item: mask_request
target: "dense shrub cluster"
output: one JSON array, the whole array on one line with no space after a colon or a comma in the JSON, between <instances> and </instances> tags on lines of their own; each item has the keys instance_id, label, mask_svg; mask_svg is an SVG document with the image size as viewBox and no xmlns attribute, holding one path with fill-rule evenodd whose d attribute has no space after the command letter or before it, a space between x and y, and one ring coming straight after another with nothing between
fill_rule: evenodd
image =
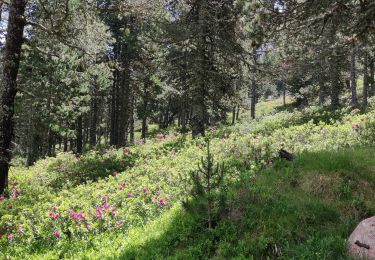
<instances>
[{"instance_id":1,"label":"dense shrub cluster","mask_svg":"<svg viewBox=\"0 0 375 260\"><path fill-rule=\"evenodd\" d=\"M40 161L30 169L20 168L13 168L11 172L10 193L8 198L0 197L0 254L6 255L21 249L26 245L41 244L49 245L71 240L89 240L100 234L113 233L121 233L142 225L155 218L178 202L186 199L189 182L189 172L197 170L197 164L206 151L204 139L192 139L186 135L159 135L151 142L128 149L110 150L103 153L91 152L78 158L70 154L62 154L57 157ZM227 166L228 180L237 180L258 173L273 161L281 147L293 152L328 150L371 144L375 142L375 112L361 114L357 111L346 113L341 111L337 120L307 120L305 114L298 112L289 113L284 112L265 117L258 122L253 121L251 125L242 128L250 127L246 131L231 133L234 128L212 129L209 134L212 138L211 149L217 160L224 162ZM314 118L321 118L325 116L319 114Z\"/></svg>"}]
</instances>

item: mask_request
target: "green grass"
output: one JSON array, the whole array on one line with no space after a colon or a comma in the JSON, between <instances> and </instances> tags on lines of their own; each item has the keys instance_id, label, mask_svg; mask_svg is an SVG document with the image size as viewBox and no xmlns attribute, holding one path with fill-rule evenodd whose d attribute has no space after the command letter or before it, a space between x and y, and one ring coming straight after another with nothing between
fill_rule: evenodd
<instances>
[{"instance_id":1,"label":"green grass","mask_svg":"<svg viewBox=\"0 0 375 260\"><path fill-rule=\"evenodd\" d=\"M375 214L375 174L374 147L346 149L337 151L308 152L299 155L293 163L278 160L269 168L254 179L233 184L230 211L220 220L214 229L208 231L203 224L188 213L178 204L158 218L142 227L130 230L128 234L104 234L95 238L88 243L61 242L51 251L35 253L34 259L57 259L58 254L68 258L103 259L206 259L210 258L223 259L270 259L274 258L289 259L348 259L346 239L357 223L362 219Z\"/></svg>"},{"instance_id":2,"label":"green grass","mask_svg":"<svg viewBox=\"0 0 375 260\"><path fill-rule=\"evenodd\" d=\"M184 259L213 258L224 259L231 258L248 259L252 257L259 259L278 257L289 259L346 259L346 240L356 224L362 219L375 213L375 203L373 199L375 195L375 163L374 159L375 148L363 148L347 149L337 152L328 151L302 154L293 163L277 162L269 169L258 177L256 183L249 183L239 186L240 193L233 199L231 212L224 218L212 232L197 227L198 223L192 223L183 213L167 215L170 222L168 230L162 224L159 230L148 232L150 228L146 227L140 237L148 236L149 243L124 249L123 256L130 257L139 257L144 256L164 259L168 257ZM151 225L158 227L159 220ZM179 207L175 210L183 211Z\"/></svg>"},{"instance_id":3,"label":"green grass","mask_svg":"<svg viewBox=\"0 0 375 260\"><path fill-rule=\"evenodd\" d=\"M227 204L224 210L214 217L214 229L208 231L203 216L186 212L180 202L189 199L186 192L190 186L188 179L189 172L195 169L201 157L206 153L204 140L172 132L166 136L158 135L145 144L126 149L114 149L89 152L79 158L66 154L40 161L31 168L12 168L10 187L21 195L0 202L0 259L57 259L61 258L80 259L271 259L346 259L346 239L359 221L375 213L375 174L374 147L375 119L374 110L364 114L350 114L350 109L328 112L324 108L316 107L303 111L278 110L281 100L260 103L260 111L265 114L257 120L246 120L245 113L240 124L209 129L207 133L211 136L211 149L217 161L224 161L227 171L225 184ZM275 159L281 147L298 155L293 163ZM109 203L111 208L102 220L95 212L99 208L104 207L104 203ZM70 215L69 210L86 214L86 219L77 221ZM50 214L55 206L60 216L57 220L52 218ZM63 235L57 239L54 235L56 229ZM167 206L160 205L160 198L167 202ZM355 124L360 124L360 129L352 129ZM155 135L159 132L155 126L153 131ZM8 234L14 234L14 238L9 239Z\"/></svg>"}]
</instances>

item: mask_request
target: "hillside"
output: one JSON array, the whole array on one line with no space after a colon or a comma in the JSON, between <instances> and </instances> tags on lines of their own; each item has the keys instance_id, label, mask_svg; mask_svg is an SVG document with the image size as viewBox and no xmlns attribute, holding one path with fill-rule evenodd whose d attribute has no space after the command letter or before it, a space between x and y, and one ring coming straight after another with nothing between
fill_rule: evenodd
<instances>
[{"instance_id":1,"label":"hillside","mask_svg":"<svg viewBox=\"0 0 375 260\"><path fill-rule=\"evenodd\" d=\"M204 216L187 211L180 202L191 201L189 173L197 168L199 160L206 155L206 141L202 138L193 139L189 136L173 133L159 136L146 144L118 150L92 151L78 158L69 153L39 161L30 168L14 167L11 171L10 184L11 196L0 200L0 257L7 259L33 258L37 259L80 258L100 259L107 258L139 259L164 258L192 259L203 258L239 258L332 259L346 258L346 239L359 221L375 213L375 170L374 149L375 114L372 110L363 114L345 109L331 113L317 107L302 111L283 112L272 102L260 104L264 107L264 114L259 120L250 120L245 115L237 125L210 129L211 150L216 161L225 163L225 206L214 218L214 229L208 230ZM296 154L296 159L291 163L277 158L280 147Z\"/></svg>"}]
</instances>

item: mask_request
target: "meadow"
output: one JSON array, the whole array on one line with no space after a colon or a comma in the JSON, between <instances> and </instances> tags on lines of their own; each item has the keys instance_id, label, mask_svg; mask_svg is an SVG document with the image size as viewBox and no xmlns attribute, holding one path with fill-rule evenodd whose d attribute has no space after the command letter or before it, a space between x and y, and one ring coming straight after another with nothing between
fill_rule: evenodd
<instances>
[{"instance_id":1,"label":"meadow","mask_svg":"<svg viewBox=\"0 0 375 260\"><path fill-rule=\"evenodd\" d=\"M250 120L244 112L239 124L211 128L206 138L193 138L172 130L167 134L160 134L145 144L128 148L91 151L79 157L69 153L61 153L55 158L47 158L39 161L29 168L15 166L11 169L9 198L0 197L0 258L7 259L118 259L189 259L208 258L265 259L270 258L293 259L348 259L346 239L359 221L375 214L375 147L375 111L371 109L365 112L344 108L331 112L319 107L311 107L303 111L286 109L274 102L263 102L259 110L264 111L258 120ZM214 228L208 229L204 214L187 211L183 202L194 204L191 192L190 172L196 170L201 159L206 153L206 143L209 138L215 161L225 163L225 173L223 192L226 204L214 216ZM278 151L282 148L293 153L297 156L292 163L278 158Z\"/></svg>"}]
</instances>

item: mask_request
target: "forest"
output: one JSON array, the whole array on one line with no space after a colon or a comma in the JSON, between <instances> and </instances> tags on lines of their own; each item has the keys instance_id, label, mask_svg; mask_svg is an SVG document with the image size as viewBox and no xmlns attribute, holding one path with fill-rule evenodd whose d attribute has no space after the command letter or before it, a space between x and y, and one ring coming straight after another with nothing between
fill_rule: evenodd
<instances>
[{"instance_id":1,"label":"forest","mask_svg":"<svg viewBox=\"0 0 375 260\"><path fill-rule=\"evenodd\" d=\"M0 0L0 259L375 259L375 84L375 0ZM370 228L363 228L364 223L372 223Z\"/></svg>"}]
</instances>

